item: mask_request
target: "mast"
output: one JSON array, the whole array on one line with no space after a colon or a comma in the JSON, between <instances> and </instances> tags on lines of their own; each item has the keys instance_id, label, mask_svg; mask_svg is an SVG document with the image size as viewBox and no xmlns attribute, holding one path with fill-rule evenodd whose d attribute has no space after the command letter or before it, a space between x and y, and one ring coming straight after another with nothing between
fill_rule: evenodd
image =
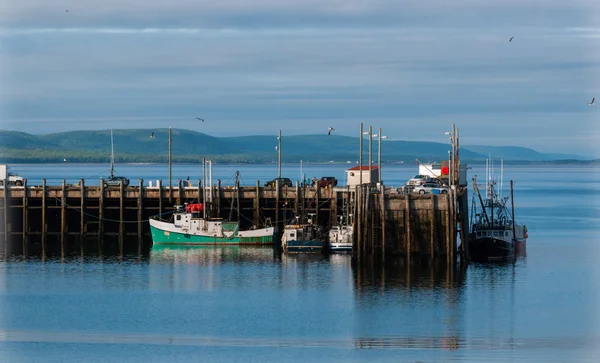
<instances>
[{"instance_id":1,"label":"mast","mask_svg":"<svg viewBox=\"0 0 600 363\"><path fill-rule=\"evenodd\" d=\"M485 206L480 194L475 178L473 178L473 186L476 193L480 202L485 219L487 224L489 224L490 223Z\"/></svg>"},{"instance_id":2,"label":"mast","mask_svg":"<svg viewBox=\"0 0 600 363\"><path fill-rule=\"evenodd\" d=\"M511 202L512 218L513 238L513 244L516 240L516 236L515 219L514 208L513 189L513 180L510 180L510 196Z\"/></svg>"},{"instance_id":3,"label":"mast","mask_svg":"<svg viewBox=\"0 0 600 363\"><path fill-rule=\"evenodd\" d=\"M203 218L206 219L206 211L207 207L206 196L206 160L204 157L202 160L202 169L203 167L202 173L203 171L202 178L202 200L204 204L203 209Z\"/></svg>"},{"instance_id":4,"label":"mast","mask_svg":"<svg viewBox=\"0 0 600 363\"><path fill-rule=\"evenodd\" d=\"M111 162L110 175L111 179L114 175L114 142L113 135L113 131L111 128Z\"/></svg>"}]
</instances>

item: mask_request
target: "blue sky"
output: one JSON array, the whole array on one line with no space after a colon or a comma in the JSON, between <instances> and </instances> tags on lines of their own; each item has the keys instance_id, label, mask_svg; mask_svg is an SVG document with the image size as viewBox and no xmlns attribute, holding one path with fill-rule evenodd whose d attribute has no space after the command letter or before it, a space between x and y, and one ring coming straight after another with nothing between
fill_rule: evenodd
<instances>
[{"instance_id":1,"label":"blue sky","mask_svg":"<svg viewBox=\"0 0 600 363\"><path fill-rule=\"evenodd\" d=\"M599 0L505 0L501 1L467 0L390 1L380 0L320 0L286 1L264 0L179 1L137 0L123 1L59 0L20 0L0 3L0 128L35 133L85 129L177 127L191 129L217 136L256 134L306 134L325 133L330 125L341 135L358 136L359 124L383 129L389 139L448 142L445 133L454 121L460 130L461 144L528 146L538 150L600 156L598 120L600 100L595 108L587 105L591 98L600 95L597 73L600 66L600 30L598 26ZM207 120L201 124L193 119L198 116Z\"/></svg>"}]
</instances>

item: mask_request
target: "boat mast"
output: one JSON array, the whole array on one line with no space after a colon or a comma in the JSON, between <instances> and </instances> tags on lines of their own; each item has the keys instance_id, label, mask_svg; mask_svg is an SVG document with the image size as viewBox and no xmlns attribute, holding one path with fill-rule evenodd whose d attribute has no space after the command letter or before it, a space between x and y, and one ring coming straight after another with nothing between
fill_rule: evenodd
<instances>
[{"instance_id":1,"label":"boat mast","mask_svg":"<svg viewBox=\"0 0 600 363\"><path fill-rule=\"evenodd\" d=\"M111 128L111 162L110 175L111 179L114 175L114 142L113 135L113 131Z\"/></svg>"},{"instance_id":2,"label":"boat mast","mask_svg":"<svg viewBox=\"0 0 600 363\"><path fill-rule=\"evenodd\" d=\"M480 194L480 192L477 185L476 180L477 179L473 178L473 186L476 193L480 202L485 219L487 224L491 223L489 221L489 220L485 206Z\"/></svg>"},{"instance_id":3,"label":"boat mast","mask_svg":"<svg viewBox=\"0 0 600 363\"><path fill-rule=\"evenodd\" d=\"M514 208L513 189L513 180L510 180L510 196L511 202L512 218L513 238L513 242L517 241L516 240L516 236L515 219Z\"/></svg>"}]
</instances>

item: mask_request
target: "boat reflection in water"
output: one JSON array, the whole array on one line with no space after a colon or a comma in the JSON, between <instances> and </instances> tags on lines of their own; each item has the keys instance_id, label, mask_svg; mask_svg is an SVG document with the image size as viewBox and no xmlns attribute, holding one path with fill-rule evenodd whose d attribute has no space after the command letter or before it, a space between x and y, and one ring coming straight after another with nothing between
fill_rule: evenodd
<instances>
[{"instance_id":1,"label":"boat reflection in water","mask_svg":"<svg viewBox=\"0 0 600 363\"><path fill-rule=\"evenodd\" d=\"M249 262L253 263L260 262L272 262L278 258L278 255L271 246L190 246L162 245L154 245L150 251L150 259L151 263L166 263L185 264L208 265L214 265L228 263L240 263Z\"/></svg>"}]
</instances>

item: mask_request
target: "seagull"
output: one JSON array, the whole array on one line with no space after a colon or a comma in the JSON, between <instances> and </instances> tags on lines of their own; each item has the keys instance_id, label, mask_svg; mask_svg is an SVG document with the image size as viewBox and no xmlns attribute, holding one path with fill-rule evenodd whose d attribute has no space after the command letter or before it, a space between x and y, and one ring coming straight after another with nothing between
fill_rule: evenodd
<instances>
[{"instance_id":1,"label":"seagull","mask_svg":"<svg viewBox=\"0 0 600 363\"><path fill-rule=\"evenodd\" d=\"M513 42L512 41L514 38L514 36L510 38L509 41L509 42Z\"/></svg>"},{"instance_id":2,"label":"seagull","mask_svg":"<svg viewBox=\"0 0 600 363\"><path fill-rule=\"evenodd\" d=\"M204 122L204 119L202 119L198 117L195 118L203 122Z\"/></svg>"},{"instance_id":3,"label":"seagull","mask_svg":"<svg viewBox=\"0 0 600 363\"><path fill-rule=\"evenodd\" d=\"M65 158L64 157L63 162L67 162L67 159Z\"/></svg>"},{"instance_id":4,"label":"seagull","mask_svg":"<svg viewBox=\"0 0 600 363\"><path fill-rule=\"evenodd\" d=\"M150 135L150 139L154 139L155 137L155 132L152 132L151 137Z\"/></svg>"},{"instance_id":5,"label":"seagull","mask_svg":"<svg viewBox=\"0 0 600 363\"><path fill-rule=\"evenodd\" d=\"M334 132L334 128L330 127L329 127L328 131L328 135L330 135L333 130Z\"/></svg>"},{"instance_id":6,"label":"seagull","mask_svg":"<svg viewBox=\"0 0 600 363\"><path fill-rule=\"evenodd\" d=\"M66 12L69 12L69 9L66 9Z\"/></svg>"},{"instance_id":7,"label":"seagull","mask_svg":"<svg viewBox=\"0 0 600 363\"><path fill-rule=\"evenodd\" d=\"M594 104L595 98L594 96L589 104L591 106L595 105Z\"/></svg>"}]
</instances>

